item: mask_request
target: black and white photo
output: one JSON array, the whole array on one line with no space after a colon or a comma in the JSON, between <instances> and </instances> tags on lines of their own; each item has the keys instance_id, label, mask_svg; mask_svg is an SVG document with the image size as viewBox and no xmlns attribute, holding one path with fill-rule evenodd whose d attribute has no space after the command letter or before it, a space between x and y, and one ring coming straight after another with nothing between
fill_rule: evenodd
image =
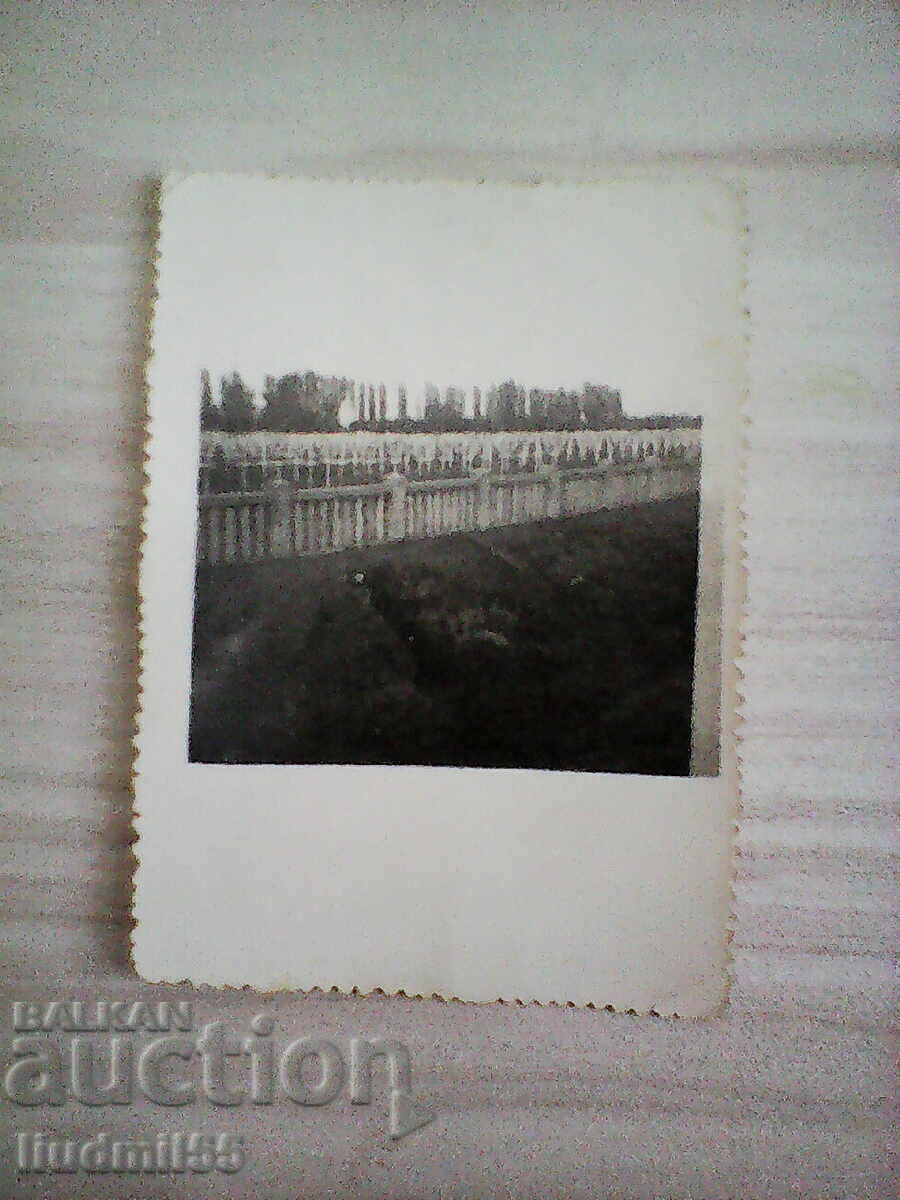
<instances>
[{"instance_id":1,"label":"black and white photo","mask_svg":"<svg viewBox=\"0 0 900 1200\"><path fill-rule=\"evenodd\" d=\"M368 383L307 370L267 376L255 392L237 370L220 377L216 394L206 368L199 373L201 429L190 756L196 762L381 763L689 774L701 448L700 418L682 414L628 415L621 392L607 384L586 383L579 389L527 387L511 378L482 387Z\"/></svg>"},{"instance_id":2,"label":"black and white photo","mask_svg":"<svg viewBox=\"0 0 900 1200\"><path fill-rule=\"evenodd\" d=\"M263 987L319 987L613 1005L686 1015L714 1010L725 997L732 823L737 791L735 687L740 593L739 438L743 370L742 221L739 198L716 180L635 176L598 182L526 184L284 179L219 175L168 179L162 189L148 405L140 714L135 771L137 846L135 961L144 977Z\"/></svg>"}]
</instances>

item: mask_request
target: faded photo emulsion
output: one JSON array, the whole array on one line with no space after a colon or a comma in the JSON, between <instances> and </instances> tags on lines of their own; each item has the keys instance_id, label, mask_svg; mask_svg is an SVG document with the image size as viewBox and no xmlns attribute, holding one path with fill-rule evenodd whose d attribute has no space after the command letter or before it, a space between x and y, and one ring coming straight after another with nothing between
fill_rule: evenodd
<instances>
[{"instance_id":1,"label":"faded photo emulsion","mask_svg":"<svg viewBox=\"0 0 900 1200\"><path fill-rule=\"evenodd\" d=\"M687 414L628 414L619 388L589 381L578 388L526 386L511 378L484 386L368 383L307 369L267 375L254 387L239 369L220 376L215 393L208 367L199 372L201 430L190 740L191 761L229 763L376 763L535 768L682 775L689 774L701 455L700 417Z\"/></svg>"},{"instance_id":2,"label":"faded photo emulsion","mask_svg":"<svg viewBox=\"0 0 900 1200\"><path fill-rule=\"evenodd\" d=\"M515 942L516 898L539 875L581 905L578 879L611 863L653 884L643 906L664 906L685 893L677 868L656 861L684 839L685 869L707 871L706 910L698 915L697 995L722 997L731 813L736 791L733 682L738 592L737 451L743 344L739 205L725 186L704 180L630 178L588 185L340 182L202 176L168 181L162 191L157 300L150 367L149 477L143 569L143 690L137 780L142 842L137 905L151 925L152 832L165 806L159 788L183 788L183 822L215 806L225 860L245 837L278 862L300 826L326 837L323 863L358 865L367 848L366 822L389 821L425 871L451 819L460 848L436 905L455 942L479 916L467 905L497 892L468 846L478 827L511 874L497 920ZM487 993L607 1002L615 991L651 1008L647 981L680 955L624 970L630 926L641 926L639 955L651 954L658 913L645 911L582 948L598 962L556 972L543 947L506 968L396 945L338 962L317 940L284 948L283 974L303 985L410 986L473 999ZM184 976L238 983L274 978L277 950L263 950L264 963L187 965L192 954L159 954ZM569 877L564 845L543 859L545 811L565 827L580 865ZM240 832L242 803L267 813L268 834ZM412 899L403 871L388 906ZM657 986L661 1010L680 989L670 980ZM309 903L335 895L329 883Z\"/></svg>"}]
</instances>

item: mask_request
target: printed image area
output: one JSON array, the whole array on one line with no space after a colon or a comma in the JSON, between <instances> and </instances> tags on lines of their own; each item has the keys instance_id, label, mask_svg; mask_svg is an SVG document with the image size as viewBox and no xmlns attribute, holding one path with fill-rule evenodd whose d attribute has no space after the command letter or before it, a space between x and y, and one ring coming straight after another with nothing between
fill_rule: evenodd
<instances>
[{"instance_id":1,"label":"printed image area","mask_svg":"<svg viewBox=\"0 0 900 1200\"><path fill-rule=\"evenodd\" d=\"M629 415L622 392L608 383L587 383L575 390L508 379L479 386L379 384L309 370L251 380L234 371L217 377L199 373L201 434L189 758L198 763L322 763L524 768L678 776L690 774L701 445L701 418L688 414Z\"/></svg>"}]
</instances>

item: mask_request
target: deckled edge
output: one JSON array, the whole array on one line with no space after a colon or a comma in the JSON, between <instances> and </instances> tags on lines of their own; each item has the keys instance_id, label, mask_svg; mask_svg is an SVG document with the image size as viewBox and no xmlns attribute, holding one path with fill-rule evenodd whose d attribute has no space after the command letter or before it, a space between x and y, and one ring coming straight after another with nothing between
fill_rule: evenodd
<instances>
[{"instance_id":1,"label":"deckled edge","mask_svg":"<svg viewBox=\"0 0 900 1200\"><path fill-rule=\"evenodd\" d=\"M129 784L130 802L130 846L133 863L130 892L127 965L139 980L145 978L139 974L135 961L135 931L139 923L135 911L139 875L142 867L140 852L142 815L137 806L137 781L140 774L141 742L143 733L146 618L143 584L146 548L148 539L147 521L153 454L153 437L150 381L154 357L154 339L159 298L160 263L163 234L163 195L167 185L167 178L156 178L149 184L147 202L153 251L150 257L143 292L146 313L144 359L141 377L143 408L143 433L140 465L142 485L136 561L137 571L137 631L135 697L135 710L132 726ZM165 984L176 981L158 981Z\"/></svg>"},{"instance_id":2,"label":"deckled edge","mask_svg":"<svg viewBox=\"0 0 900 1200\"><path fill-rule=\"evenodd\" d=\"M726 927L725 989L721 1005L711 1016L721 1016L729 1008L734 990L737 963L734 946L738 922L736 886L744 783L743 731L745 723L744 709L746 700L744 669L748 596L747 509L747 487L750 451L750 359L752 340L752 316L749 304L749 270L752 229L750 222L747 183L723 180L734 190L737 204L740 272L738 283L738 312L740 323L740 358L738 366L740 385L736 399L738 406L735 423L736 500L734 589L735 623L732 635L734 643L733 658L734 678L729 699L733 706L733 722L730 732L734 762L735 791L732 799L728 912ZM726 668L724 637L722 671Z\"/></svg>"},{"instance_id":3,"label":"deckled edge","mask_svg":"<svg viewBox=\"0 0 900 1200\"><path fill-rule=\"evenodd\" d=\"M136 571L136 663L134 679L135 710L131 724L129 781L129 845L132 862L132 869L129 888L129 918L127 952L127 966L140 979L134 960L134 934L138 924L134 911L137 892L137 878L141 868L139 849L140 841L140 814L137 807L137 779L143 716L145 621L145 607L143 593L144 560L147 537L148 488L150 481L151 444L150 389L149 380L154 350L154 332L159 291L159 260L160 256L163 179L157 178L149 181L145 209L152 251L147 262L140 295L143 310L144 354L140 375L142 407L142 437L140 445L140 465L141 489L136 551L134 556Z\"/></svg>"},{"instance_id":4,"label":"deckled edge","mask_svg":"<svg viewBox=\"0 0 900 1200\"><path fill-rule=\"evenodd\" d=\"M136 979L149 985L189 988L197 994L250 992L262 1000L290 996L306 998L331 995L342 999L397 998L466 1005L559 1008L661 1019L706 1021L722 1017L730 1005L735 978L736 882L743 786L744 669L748 588L746 533L750 414L749 358L752 333L749 301L749 254L751 233L746 184L715 171L699 170L680 164L621 164L599 174L591 171L578 178L548 177L538 172L517 176L413 174L350 171L293 174L276 171L171 172L154 181L147 203L154 249L142 298L146 302L145 349L142 383L144 436L141 445L141 505L137 554L137 633L136 708L132 724L130 776L130 848L134 865L130 886L128 964ZM495 1000L468 1000L435 992L427 995L402 988L388 990L377 986L365 991L355 986L344 992L337 985L259 989L250 984L231 985L186 979L149 979L139 974L134 960L135 902L141 859L139 854L141 814L137 807L137 781L140 771L143 706L145 610L142 588L147 530L148 492L154 460L154 435L150 399L161 258L164 244L163 197L180 183L199 175L208 178L239 178L271 181L300 180L316 183L389 183L528 188L608 185L617 182L688 179L719 183L735 198L741 270L738 278L739 356L735 422L736 497L734 591L734 682L727 697L734 710L729 736L733 741L735 792L732 801L723 999L710 1011L685 1017L674 1009L619 1007L609 1003L545 1000L499 997ZM728 578L727 552L723 554L723 589ZM721 672L726 669L724 621Z\"/></svg>"}]
</instances>

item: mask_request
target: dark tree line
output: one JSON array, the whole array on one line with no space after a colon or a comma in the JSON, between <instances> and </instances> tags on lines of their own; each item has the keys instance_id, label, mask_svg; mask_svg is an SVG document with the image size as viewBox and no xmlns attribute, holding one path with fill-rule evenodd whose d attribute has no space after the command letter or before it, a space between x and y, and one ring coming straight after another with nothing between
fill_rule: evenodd
<instances>
[{"instance_id":1,"label":"dark tree line","mask_svg":"<svg viewBox=\"0 0 900 1200\"><path fill-rule=\"evenodd\" d=\"M349 381L326 379L312 372L287 374L279 378L267 376L262 396L262 407L257 407L254 394L236 371L220 379L218 404L214 401L209 372L201 371L201 428L205 430L222 430L228 432L249 432L255 430L286 432L336 432L341 428L338 418L338 411Z\"/></svg>"},{"instance_id":2,"label":"dark tree line","mask_svg":"<svg viewBox=\"0 0 900 1200\"><path fill-rule=\"evenodd\" d=\"M235 372L230 376L223 376L220 382L220 396L218 404L214 401L209 372L205 369L201 373L201 429L219 429L229 432L245 432L255 428L257 415L252 392L244 384L239 374Z\"/></svg>"},{"instance_id":3,"label":"dark tree line","mask_svg":"<svg viewBox=\"0 0 900 1200\"><path fill-rule=\"evenodd\" d=\"M463 412L464 394L451 387L442 402L437 389L429 389L423 418L387 418L381 405L376 413L372 399L347 428L384 432L517 431L697 427L700 418L661 414L630 418L623 410L621 392L605 385L586 383L581 391L526 389L510 378L485 393L483 406L480 392L473 393L473 414ZM260 406L256 404L255 397L236 371L220 378L218 402L214 398L209 371L201 371L201 428L235 433L262 430L277 432L337 432L342 428L338 414L343 402L353 396L353 385L349 379L320 376L314 372L292 373L279 377L267 376Z\"/></svg>"}]
</instances>

